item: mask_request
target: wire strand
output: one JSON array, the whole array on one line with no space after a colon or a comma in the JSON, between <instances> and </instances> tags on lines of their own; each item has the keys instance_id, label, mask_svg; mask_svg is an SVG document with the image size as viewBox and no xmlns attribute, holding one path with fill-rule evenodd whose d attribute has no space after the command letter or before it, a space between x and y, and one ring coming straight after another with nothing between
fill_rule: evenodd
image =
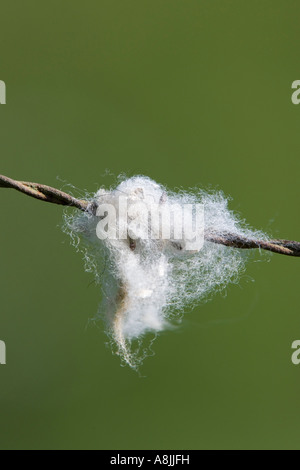
<instances>
[{"instance_id":1,"label":"wire strand","mask_svg":"<svg viewBox=\"0 0 300 470\"><path fill-rule=\"evenodd\" d=\"M92 204L85 200L80 200L60 190L43 184L28 182L14 180L0 174L0 188L11 188L30 196L45 202L66 206L75 207L81 211L95 213L97 208ZM206 232L204 236L206 241L234 248L243 249L261 249L289 256L300 257L300 242L282 239L266 240L251 239L232 233L224 233Z\"/></svg>"}]
</instances>

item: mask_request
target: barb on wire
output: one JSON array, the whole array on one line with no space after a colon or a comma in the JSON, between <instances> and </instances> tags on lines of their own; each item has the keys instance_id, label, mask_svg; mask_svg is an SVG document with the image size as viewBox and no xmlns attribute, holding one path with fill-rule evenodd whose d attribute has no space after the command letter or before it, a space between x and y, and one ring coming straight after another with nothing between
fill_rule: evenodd
<instances>
[{"instance_id":1,"label":"barb on wire","mask_svg":"<svg viewBox=\"0 0 300 470\"><path fill-rule=\"evenodd\" d=\"M300 257L300 242L281 239L269 240L263 240L251 239L232 233L223 233L205 232L205 239L206 241L230 247L241 249L261 249L289 256ZM95 213L95 208L87 201L77 199L70 195L64 192L52 187L37 183L17 181L0 174L0 188L13 188L27 195L46 202L67 206L74 207L86 212L88 211Z\"/></svg>"}]
</instances>

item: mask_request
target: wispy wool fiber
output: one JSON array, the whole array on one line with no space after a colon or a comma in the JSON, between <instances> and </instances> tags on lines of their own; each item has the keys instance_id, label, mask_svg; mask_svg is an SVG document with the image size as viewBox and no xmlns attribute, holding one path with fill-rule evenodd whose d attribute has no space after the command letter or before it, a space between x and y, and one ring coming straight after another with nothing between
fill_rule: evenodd
<instances>
[{"instance_id":1,"label":"wispy wool fiber","mask_svg":"<svg viewBox=\"0 0 300 470\"><path fill-rule=\"evenodd\" d=\"M96 232L99 217L94 215L95 209L70 216L65 214L65 229L70 235L76 248L81 250L84 256L86 270L93 273L102 290L102 302L99 308L99 316L104 319L106 330L124 362L136 369L147 353L142 345L147 333L157 333L178 324L184 309L193 307L230 283L235 283L244 269L247 256L244 251L205 240L201 251L191 252L184 250L186 241L183 235L181 240L167 240L143 238L143 223L136 227L136 233L132 233L125 239L99 239ZM204 228L206 236L230 233L249 238L268 240L267 236L260 231L251 230L241 219L228 208L228 200L222 192L207 192L198 189L187 191L171 191L145 176L137 176L127 179L123 179L116 188L102 188L94 195L89 198L90 207L94 208L102 204L110 204L114 206L119 217L119 196L125 197L129 205L141 201L149 208L154 202L158 206L166 201L181 208L186 204L202 204L204 208ZM161 221L162 227L165 221L162 217Z\"/></svg>"}]
</instances>

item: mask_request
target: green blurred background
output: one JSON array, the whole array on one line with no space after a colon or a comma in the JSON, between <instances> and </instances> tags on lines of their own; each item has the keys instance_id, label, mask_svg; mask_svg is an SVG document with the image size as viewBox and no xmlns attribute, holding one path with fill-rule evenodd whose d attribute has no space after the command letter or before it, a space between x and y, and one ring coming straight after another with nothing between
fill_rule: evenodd
<instances>
[{"instance_id":1,"label":"green blurred background","mask_svg":"<svg viewBox=\"0 0 300 470\"><path fill-rule=\"evenodd\" d=\"M171 188L197 186L221 189L233 197L230 207L242 214L252 226L268 231L274 237L300 239L298 210L299 194L300 107L291 104L291 83L299 78L299 1L223 1L133 0L1 2L0 11L1 64L0 77L7 84L7 104L0 107L1 173L20 180L35 181L62 188L66 182L93 193L100 185L110 185L115 178L106 173L146 174ZM0 448L167 449L260 448L299 448L300 393L300 367L291 363L291 341L300 338L299 309L299 260L287 257L254 255L240 283L191 312L187 311L180 330L162 334L154 343L155 356L147 359L139 374L123 367L107 346L102 324L90 325L88 321L97 312L101 289L92 283L94 276L84 273L82 261L61 230L62 209L26 197L12 190L0 191L1 300L0 337L7 345L7 366L0 366Z\"/></svg>"}]
</instances>

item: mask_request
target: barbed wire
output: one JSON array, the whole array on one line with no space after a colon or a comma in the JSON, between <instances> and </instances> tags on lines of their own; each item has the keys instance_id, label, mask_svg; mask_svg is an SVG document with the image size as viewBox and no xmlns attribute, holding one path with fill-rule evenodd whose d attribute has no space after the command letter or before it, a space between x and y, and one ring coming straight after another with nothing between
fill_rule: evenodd
<instances>
[{"instance_id":1,"label":"barbed wire","mask_svg":"<svg viewBox=\"0 0 300 470\"><path fill-rule=\"evenodd\" d=\"M85 212L96 213L96 207L88 201L77 199L70 195L62 191L52 187L38 183L19 181L0 175L0 188L12 188L29 196L45 202L66 206L73 207ZM261 249L289 256L300 257L300 242L282 239L266 240L252 239L232 233L215 233L212 231L206 231L204 237L206 241L222 245L239 249Z\"/></svg>"}]
</instances>

